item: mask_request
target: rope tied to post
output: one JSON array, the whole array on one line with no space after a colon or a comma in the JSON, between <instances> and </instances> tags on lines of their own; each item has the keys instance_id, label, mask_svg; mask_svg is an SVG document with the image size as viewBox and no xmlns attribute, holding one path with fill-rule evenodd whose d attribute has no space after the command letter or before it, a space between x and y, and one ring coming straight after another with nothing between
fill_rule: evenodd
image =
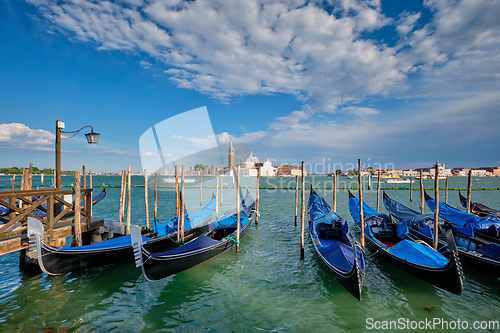
<instances>
[{"instance_id":1,"label":"rope tied to post","mask_svg":"<svg viewBox=\"0 0 500 333\"><path fill-rule=\"evenodd\" d=\"M230 235L226 237L221 238L223 239L221 240L227 239L231 240L237 244L240 244L240 242L235 239Z\"/></svg>"}]
</instances>

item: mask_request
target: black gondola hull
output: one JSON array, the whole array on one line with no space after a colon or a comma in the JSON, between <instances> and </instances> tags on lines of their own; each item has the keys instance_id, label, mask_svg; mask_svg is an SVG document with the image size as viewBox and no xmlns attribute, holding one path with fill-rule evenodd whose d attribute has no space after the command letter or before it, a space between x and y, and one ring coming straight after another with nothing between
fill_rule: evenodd
<instances>
[{"instance_id":1,"label":"black gondola hull","mask_svg":"<svg viewBox=\"0 0 500 333\"><path fill-rule=\"evenodd\" d=\"M460 295L463 293L463 282L462 284L463 275L460 263L458 259L458 255L453 256L443 268L437 268L418 265L414 264L393 255L386 249L379 245L369 237L366 237L368 244L376 250L389 261L397 267L420 279L437 287L455 294Z\"/></svg>"},{"instance_id":2,"label":"black gondola hull","mask_svg":"<svg viewBox=\"0 0 500 333\"><path fill-rule=\"evenodd\" d=\"M355 263L350 271L346 272L339 269L330 263L320 252L315 243L315 248L316 252L324 264L330 272L341 285L358 300L361 300L362 281L365 273L360 270L358 265Z\"/></svg>"},{"instance_id":3,"label":"black gondola hull","mask_svg":"<svg viewBox=\"0 0 500 333\"><path fill-rule=\"evenodd\" d=\"M150 281L156 281L180 272L209 260L225 252L234 246L235 242L229 239L225 239L216 245L198 250L177 255L169 256L152 257L145 251L141 248L143 266L142 267L143 273L146 279ZM251 223L251 217L240 231L240 239L245 235ZM229 235L235 237L236 231Z\"/></svg>"},{"instance_id":4,"label":"black gondola hull","mask_svg":"<svg viewBox=\"0 0 500 333\"><path fill-rule=\"evenodd\" d=\"M488 272L495 275L500 276L500 262L483 256L474 255L468 251L463 250L458 247L458 252L461 262L465 262L480 269ZM411 228L409 228L410 233L416 237L428 243L428 244L432 244L433 240L429 237ZM439 248L446 246L446 242L440 239L438 243Z\"/></svg>"}]
</instances>

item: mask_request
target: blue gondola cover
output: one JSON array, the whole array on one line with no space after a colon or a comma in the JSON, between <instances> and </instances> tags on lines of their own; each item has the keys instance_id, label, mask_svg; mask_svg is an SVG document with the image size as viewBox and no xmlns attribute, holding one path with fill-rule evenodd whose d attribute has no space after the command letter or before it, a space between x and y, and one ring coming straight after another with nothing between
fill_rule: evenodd
<instances>
[{"instance_id":1,"label":"blue gondola cover","mask_svg":"<svg viewBox=\"0 0 500 333\"><path fill-rule=\"evenodd\" d=\"M205 206L196 212L192 212L185 214L184 219L184 229L190 228L202 222L208 218L212 214L215 209L216 201L215 203L215 198L212 198L210 202ZM169 234L177 232L178 216L176 216L165 223L160 223L154 219L153 224L153 231L156 233L158 237L164 236Z\"/></svg>"},{"instance_id":2,"label":"blue gondola cover","mask_svg":"<svg viewBox=\"0 0 500 333\"><path fill-rule=\"evenodd\" d=\"M390 252L396 256L405 260L413 263L430 267L437 267L444 268L448 261L448 259L443 256L436 251L431 247L406 240L403 240L398 243L390 248Z\"/></svg>"},{"instance_id":3,"label":"blue gondola cover","mask_svg":"<svg viewBox=\"0 0 500 333\"><path fill-rule=\"evenodd\" d=\"M159 257L167 255L171 255L180 254L201 249L206 248L219 244L220 242L204 235L201 235L193 240L181 246L166 252L158 253L149 253L153 257Z\"/></svg>"},{"instance_id":4,"label":"blue gondola cover","mask_svg":"<svg viewBox=\"0 0 500 333\"><path fill-rule=\"evenodd\" d=\"M113 238L108 240L93 244L76 247L70 247L58 248L62 251L73 251L92 250L105 249L131 245L131 236L129 235ZM143 244L144 243L151 240L150 238L143 236L142 237Z\"/></svg>"},{"instance_id":5,"label":"blue gondola cover","mask_svg":"<svg viewBox=\"0 0 500 333\"><path fill-rule=\"evenodd\" d=\"M494 243L490 243L480 249L476 250L478 252L488 257L493 259L500 260L500 245Z\"/></svg>"}]
</instances>

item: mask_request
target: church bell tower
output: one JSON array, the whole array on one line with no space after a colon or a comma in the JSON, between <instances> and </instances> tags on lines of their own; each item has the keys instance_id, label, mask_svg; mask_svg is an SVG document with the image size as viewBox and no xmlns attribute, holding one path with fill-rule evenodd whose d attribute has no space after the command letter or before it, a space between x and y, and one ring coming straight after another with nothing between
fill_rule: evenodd
<instances>
[{"instance_id":1,"label":"church bell tower","mask_svg":"<svg viewBox=\"0 0 500 333\"><path fill-rule=\"evenodd\" d=\"M234 148L232 142L232 137L231 139L228 152L228 167L234 167Z\"/></svg>"}]
</instances>

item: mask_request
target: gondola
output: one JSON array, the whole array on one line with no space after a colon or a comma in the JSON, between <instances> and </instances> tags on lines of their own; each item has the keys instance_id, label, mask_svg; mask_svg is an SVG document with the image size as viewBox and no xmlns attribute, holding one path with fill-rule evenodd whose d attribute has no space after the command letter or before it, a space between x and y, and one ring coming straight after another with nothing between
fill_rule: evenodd
<instances>
[{"instance_id":1,"label":"gondola","mask_svg":"<svg viewBox=\"0 0 500 333\"><path fill-rule=\"evenodd\" d=\"M500 218L500 211L486 206L480 203L471 202L470 205L470 210L472 213L482 217L495 216L499 218ZM459 199L461 203L461 205L465 208L467 208L467 198L464 197L461 193L461 191L459 191Z\"/></svg>"},{"instance_id":2,"label":"gondola","mask_svg":"<svg viewBox=\"0 0 500 333\"><path fill-rule=\"evenodd\" d=\"M317 194L311 186L311 190L308 204L309 232L315 248L316 252L333 276L355 297L359 300L361 299L361 290L365 273L365 266L362 248L354 239L350 232L348 223L333 211L323 198Z\"/></svg>"},{"instance_id":3,"label":"gondola","mask_svg":"<svg viewBox=\"0 0 500 333\"><path fill-rule=\"evenodd\" d=\"M447 245L445 235L448 230L452 230L461 261L469 263L492 274L500 275L500 245L488 242L488 241L475 235L472 226L468 226L463 228L455 226L449 221L440 218L438 222L439 226L438 243L439 249L447 250ZM413 210L390 198L384 190L383 195L383 200L387 211L401 220L405 220L408 224L410 233L414 236L430 244L433 242L433 229L434 219L433 214L421 214Z\"/></svg>"},{"instance_id":4,"label":"gondola","mask_svg":"<svg viewBox=\"0 0 500 333\"><path fill-rule=\"evenodd\" d=\"M498 217L490 215L487 217L481 217L453 207L443 202L439 202L439 216L449 221L459 227L467 227L470 225L478 235L479 233L482 238L494 243L500 244L500 240L499 236L500 232L500 220ZM434 212L435 206L435 200L424 191L425 200L429 208Z\"/></svg>"},{"instance_id":5,"label":"gondola","mask_svg":"<svg viewBox=\"0 0 500 333\"><path fill-rule=\"evenodd\" d=\"M136 266L141 267L144 277L149 281L154 281L164 278L182 271L213 258L231 248L236 242L237 215L235 211L224 214L213 223L209 225L208 231L202 235L172 250L164 252L156 253L148 251L144 245L139 228L134 227L131 232ZM254 201L247 189L247 194L243 200L240 210L240 239L245 235L249 228L251 219L253 214Z\"/></svg>"},{"instance_id":6,"label":"gondola","mask_svg":"<svg viewBox=\"0 0 500 333\"><path fill-rule=\"evenodd\" d=\"M405 221L397 221L396 217L378 212L363 202L363 208L365 227L364 231L366 242L376 249L377 253L381 254L396 266L420 279L446 291L459 295L463 293L463 274L452 232L448 231L446 235L446 240L451 254L449 260L424 242L417 239L410 235ZM349 191L349 209L356 225L360 228L359 200Z\"/></svg>"},{"instance_id":7,"label":"gondola","mask_svg":"<svg viewBox=\"0 0 500 333\"><path fill-rule=\"evenodd\" d=\"M74 271L115 263L133 258L133 252L131 240L131 236L127 235L110 239L98 243L76 247L66 247L60 248L47 244L43 239L44 230L42 223L34 218L28 218L29 253L30 257L36 257L42 271L50 275L59 275ZM199 231L207 227L208 221L212 218L215 208L215 198L213 195L211 201L204 207L191 215L196 217L191 219L192 226L185 230L185 239L190 240L200 233ZM145 248L151 251L164 251L178 246L175 239L177 235L173 234L155 238L146 237L141 235Z\"/></svg>"}]
</instances>

